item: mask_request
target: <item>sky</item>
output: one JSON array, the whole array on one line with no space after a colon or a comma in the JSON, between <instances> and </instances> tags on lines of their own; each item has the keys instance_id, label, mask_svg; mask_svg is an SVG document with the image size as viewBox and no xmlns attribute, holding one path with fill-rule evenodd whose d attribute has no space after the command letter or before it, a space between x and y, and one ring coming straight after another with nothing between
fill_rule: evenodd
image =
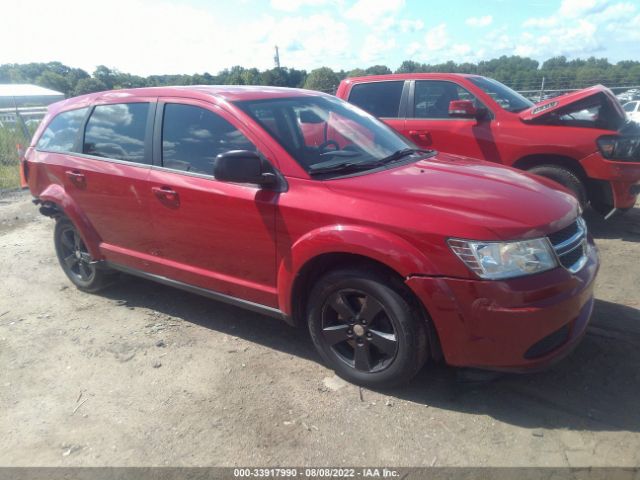
<instances>
[{"instance_id":1,"label":"sky","mask_svg":"<svg viewBox=\"0 0 640 480\"><path fill-rule=\"evenodd\" d=\"M235 65L264 69L274 67L274 46L279 45L281 66L310 70L323 66L346 71L382 63L395 70L404 59L428 63L478 61L506 55L528 56L540 61L560 54L570 58L595 56L608 58L611 62L640 59L640 0L451 0L447 1L411 0L246 0L220 1L191 0L22 0L2 5L3 21L0 30L0 64L57 61L92 72L99 64L137 75L217 72Z\"/></svg>"}]
</instances>

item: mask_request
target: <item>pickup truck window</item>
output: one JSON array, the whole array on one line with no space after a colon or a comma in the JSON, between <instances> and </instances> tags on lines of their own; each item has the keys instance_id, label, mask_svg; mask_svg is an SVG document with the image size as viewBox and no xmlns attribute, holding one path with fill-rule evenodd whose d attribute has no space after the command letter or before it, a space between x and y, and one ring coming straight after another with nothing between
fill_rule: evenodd
<instances>
[{"instance_id":1,"label":"pickup truck window","mask_svg":"<svg viewBox=\"0 0 640 480\"><path fill-rule=\"evenodd\" d=\"M211 111L200 107L182 104L167 104L164 109L164 115L162 133L162 158L163 166L168 168L209 175L213 175L213 170L215 159L219 154L232 150L246 150L257 151L256 147L237 129L223 118Z\"/></svg>"},{"instance_id":2,"label":"pickup truck window","mask_svg":"<svg viewBox=\"0 0 640 480\"><path fill-rule=\"evenodd\" d=\"M54 152L68 152L72 150L83 120L87 112L87 108L82 108L74 110L63 112L57 115L49 124L38 141L36 148L39 150Z\"/></svg>"},{"instance_id":3,"label":"pickup truck window","mask_svg":"<svg viewBox=\"0 0 640 480\"><path fill-rule=\"evenodd\" d=\"M145 163L144 149L145 145L145 133L149 108L149 103L129 103L127 104L112 104L96 106L90 117L86 127L83 148L83 153L95 156L138 163Z\"/></svg>"},{"instance_id":4,"label":"pickup truck window","mask_svg":"<svg viewBox=\"0 0 640 480\"><path fill-rule=\"evenodd\" d=\"M431 118L436 119L449 118L449 102L456 100L468 100L473 101L476 107L481 107L480 102L472 94L462 87L455 83L449 81L429 80L419 81L415 82L414 107L414 118Z\"/></svg>"},{"instance_id":5,"label":"pickup truck window","mask_svg":"<svg viewBox=\"0 0 640 480\"><path fill-rule=\"evenodd\" d=\"M379 82L363 83L354 85L351 90L349 97L349 102L356 105L375 116L381 118L398 118L404 81L383 81Z\"/></svg>"},{"instance_id":6,"label":"pickup truck window","mask_svg":"<svg viewBox=\"0 0 640 480\"><path fill-rule=\"evenodd\" d=\"M503 84L493 79L477 76L479 77L468 77L469 81L481 89L495 101L504 109L510 112L517 113L522 111L534 105L531 101Z\"/></svg>"}]
</instances>

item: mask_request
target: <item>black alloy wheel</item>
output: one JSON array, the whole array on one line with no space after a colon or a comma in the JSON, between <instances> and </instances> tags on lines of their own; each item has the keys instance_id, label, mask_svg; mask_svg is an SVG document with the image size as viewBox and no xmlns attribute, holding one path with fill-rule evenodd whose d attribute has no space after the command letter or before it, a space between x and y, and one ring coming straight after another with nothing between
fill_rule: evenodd
<instances>
[{"instance_id":1,"label":"black alloy wheel","mask_svg":"<svg viewBox=\"0 0 640 480\"><path fill-rule=\"evenodd\" d=\"M65 217L61 217L56 222L54 234L54 243L59 262L64 272L74 285L81 290L89 292L95 292L110 284L116 276L110 269L101 268L93 260L80 233L71 221Z\"/></svg>"},{"instance_id":2,"label":"black alloy wheel","mask_svg":"<svg viewBox=\"0 0 640 480\"><path fill-rule=\"evenodd\" d=\"M384 388L408 382L423 366L428 356L428 346L425 322L409 298L406 291L383 272L352 268L329 272L319 279L312 288L307 305L308 326L314 345L324 360L337 374L354 383L373 388Z\"/></svg>"},{"instance_id":3,"label":"black alloy wheel","mask_svg":"<svg viewBox=\"0 0 640 480\"><path fill-rule=\"evenodd\" d=\"M343 289L333 293L326 301L322 313L322 336L324 341L343 362L359 371L366 372L376 372L382 370L392 362L396 355L398 347L398 341L396 332L392 322L383 305L371 295L355 289Z\"/></svg>"}]
</instances>

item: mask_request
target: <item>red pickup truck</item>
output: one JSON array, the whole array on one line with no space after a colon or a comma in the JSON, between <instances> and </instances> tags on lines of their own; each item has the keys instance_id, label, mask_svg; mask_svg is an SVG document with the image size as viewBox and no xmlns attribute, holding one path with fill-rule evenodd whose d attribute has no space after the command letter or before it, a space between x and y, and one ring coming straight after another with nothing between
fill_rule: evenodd
<instances>
[{"instance_id":1,"label":"red pickup truck","mask_svg":"<svg viewBox=\"0 0 640 480\"><path fill-rule=\"evenodd\" d=\"M584 206L589 203L604 216L632 208L640 191L640 127L627 121L624 112L612 93L604 86L596 86L535 104L496 80L476 75L435 73L431 74L403 74L349 78L340 83L337 95L376 116L421 147L500 163L547 177L569 188Z\"/></svg>"}]
</instances>

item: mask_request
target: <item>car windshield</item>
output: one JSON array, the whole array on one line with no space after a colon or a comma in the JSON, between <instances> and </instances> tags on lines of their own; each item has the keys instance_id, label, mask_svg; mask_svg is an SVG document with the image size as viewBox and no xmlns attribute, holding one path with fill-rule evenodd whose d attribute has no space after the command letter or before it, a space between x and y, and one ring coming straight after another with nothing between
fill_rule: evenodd
<instances>
[{"instance_id":1,"label":"car windshield","mask_svg":"<svg viewBox=\"0 0 640 480\"><path fill-rule=\"evenodd\" d=\"M534 105L534 103L518 93L506 86L496 80L484 77L469 77L469 80L491 97L504 109L510 112L517 113L522 111Z\"/></svg>"},{"instance_id":2,"label":"car windshield","mask_svg":"<svg viewBox=\"0 0 640 480\"><path fill-rule=\"evenodd\" d=\"M277 141L282 145L307 172L313 175L352 170L367 170L414 155L425 155L424 151L419 150L411 143L374 117L355 106L336 98L320 96L299 96L301 97L278 98L235 102L236 105L256 121Z\"/></svg>"}]
</instances>

